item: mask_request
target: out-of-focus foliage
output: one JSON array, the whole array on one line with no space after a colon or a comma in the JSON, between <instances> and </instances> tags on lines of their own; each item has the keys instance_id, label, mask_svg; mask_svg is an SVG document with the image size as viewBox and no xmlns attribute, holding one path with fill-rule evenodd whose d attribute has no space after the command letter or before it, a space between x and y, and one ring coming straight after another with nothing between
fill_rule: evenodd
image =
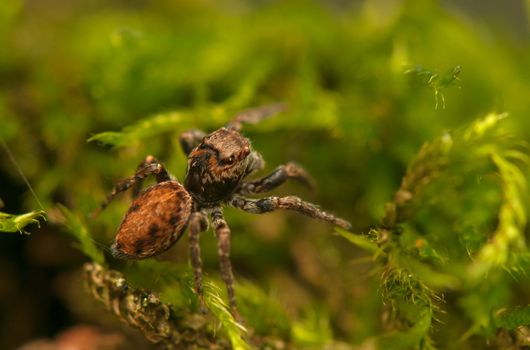
<instances>
[{"instance_id":1,"label":"out-of-focus foliage","mask_svg":"<svg viewBox=\"0 0 530 350\"><path fill-rule=\"evenodd\" d=\"M70 234L74 236L77 241L74 245L77 248L93 261L99 264L105 264L105 259L103 253L96 245L85 225L82 221L66 208L59 204L59 208L64 218L58 219L65 227Z\"/></svg>"},{"instance_id":2,"label":"out-of-focus foliage","mask_svg":"<svg viewBox=\"0 0 530 350\"><path fill-rule=\"evenodd\" d=\"M528 226L528 142L530 138L530 91L528 27L519 40L474 21L446 2L423 0L342 2L338 1L151 1L114 2L1 0L0 11L0 131L47 211L56 214L59 202L67 208L57 215L15 253L22 267L39 251L65 257L69 251L57 251L50 237L60 236L65 222L78 247L90 259L122 272L135 288L149 288L180 312L196 312L197 304L189 288L186 238L160 258L163 262L121 263L104 256L103 246L108 246L131 198L124 194L94 220L89 216L117 180L130 175L146 155L153 154L182 181L187 163L178 145L178 134L189 128L217 129L242 109L276 101L288 103L288 111L261 124L245 127L244 132L268 162L264 173L291 159L305 166L320 186L315 194L288 183L274 194L296 194L350 220L355 227L334 237L331 227L287 212L256 216L225 210L233 232L231 257L238 282L237 293L247 333L232 322L217 292L218 261L215 242L209 233L200 239L205 270L211 277L214 326L220 326L219 338L230 339L235 346L246 347L239 334L252 339L279 339L301 348L379 347L384 348L477 348L511 346L516 333L526 326L530 282L526 275L530 260L527 248ZM29 212L37 207L9 158L1 156L0 189L6 212ZM26 334L14 322L0 326L0 348L16 348L26 337L51 332L22 321ZM37 301L44 291L21 284L18 290L0 290L0 302L13 317L8 304L17 298ZM78 311L79 301L63 304L71 323L102 318ZM0 279L29 278L20 273L8 273L12 262L0 255ZM58 275L81 263L73 259L50 265ZM46 308L33 308L26 320L50 319Z\"/></svg>"}]
</instances>

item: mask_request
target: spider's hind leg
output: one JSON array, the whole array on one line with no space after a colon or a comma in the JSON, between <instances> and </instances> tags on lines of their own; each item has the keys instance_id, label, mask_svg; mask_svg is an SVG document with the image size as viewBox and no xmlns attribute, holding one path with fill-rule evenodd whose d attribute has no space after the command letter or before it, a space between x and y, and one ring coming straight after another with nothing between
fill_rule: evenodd
<instances>
[{"instance_id":1,"label":"spider's hind leg","mask_svg":"<svg viewBox=\"0 0 530 350\"><path fill-rule=\"evenodd\" d=\"M157 159L152 156L148 156L144 162L140 166L133 176L131 176L117 183L114 187L111 192L96 211L92 215L93 217L106 208L115 197L120 193L125 191L134 186L134 189L138 188L146 177L153 175L156 177L157 182L163 182L171 179L170 175L162 164ZM146 166L142 166L145 162Z\"/></svg>"}]
</instances>

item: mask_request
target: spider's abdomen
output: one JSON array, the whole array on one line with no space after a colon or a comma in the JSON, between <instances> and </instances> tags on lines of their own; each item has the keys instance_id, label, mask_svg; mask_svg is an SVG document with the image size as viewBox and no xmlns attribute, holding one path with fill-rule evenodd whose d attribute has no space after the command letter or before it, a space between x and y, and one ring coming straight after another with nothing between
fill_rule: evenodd
<instances>
[{"instance_id":1,"label":"spider's abdomen","mask_svg":"<svg viewBox=\"0 0 530 350\"><path fill-rule=\"evenodd\" d=\"M188 223L192 208L192 201L191 197L184 187L176 181L166 181L154 185L148 188L135 199L124 218L119 228L114 243L111 248L112 255L119 258L138 259L147 258L160 253L170 248L182 235Z\"/></svg>"}]
</instances>

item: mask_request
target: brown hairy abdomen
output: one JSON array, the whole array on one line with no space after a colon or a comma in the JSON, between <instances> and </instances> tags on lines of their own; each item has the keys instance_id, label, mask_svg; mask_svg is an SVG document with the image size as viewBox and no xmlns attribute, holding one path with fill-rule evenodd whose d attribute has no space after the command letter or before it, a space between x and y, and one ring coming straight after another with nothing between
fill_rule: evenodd
<instances>
[{"instance_id":1,"label":"brown hairy abdomen","mask_svg":"<svg viewBox=\"0 0 530 350\"><path fill-rule=\"evenodd\" d=\"M119 228L112 250L113 256L134 259L143 259L160 253L170 248L180 237L186 228L192 207L192 199L182 185L176 181L167 181L150 186L134 200Z\"/></svg>"}]
</instances>

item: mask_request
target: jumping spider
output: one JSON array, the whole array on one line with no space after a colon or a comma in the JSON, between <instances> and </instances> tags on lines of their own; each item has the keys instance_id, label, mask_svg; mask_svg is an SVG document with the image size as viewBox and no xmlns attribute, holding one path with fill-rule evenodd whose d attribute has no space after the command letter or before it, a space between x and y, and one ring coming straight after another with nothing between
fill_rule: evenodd
<instances>
[{"instance_id":1,"label":"jumping spider","mask_svg":"<svg viewBox=\"0 0 530 350\"><path fill-rule=\"evenodd\" d=\"M222 205L232 206L250 213L260 214L280 209L294 210L311 217L325 221L346 229L350 228L350 223L323 211L313 204L306 202L295 196L277 197L272 196L259 199L246 198L245 195L260 194L274 189L289 179L297 180L308 187L312 187L312 180L305 170L293 163L282 165L265 177L247 181L246 177L264 167L263 157L257 152L253 151L249 140L240 134L243 123L255 123L284 109L282 104L274 104L239 113L228 125L208 134L198 130L190 130L181 135L180 142L188 161L184 185L180 184L155 157L149 156L140 164L135 174L118 183L102 204L100 210L104 209L118 194L132 187L134 200L122 222L110 250L114 257L126 259L144 259L164 252L177 242L188 226L189 230L189 252L195 279L195 287L201 307L204 311L199 235L208 229L208 213L217 238L221 274L226 286L232 314L239 320L233 286L233 274L230 259L230 229L224 218ZM148 175L153 175L157 183L140 192L142 182Z\"/></svg>"}]
</instances>

